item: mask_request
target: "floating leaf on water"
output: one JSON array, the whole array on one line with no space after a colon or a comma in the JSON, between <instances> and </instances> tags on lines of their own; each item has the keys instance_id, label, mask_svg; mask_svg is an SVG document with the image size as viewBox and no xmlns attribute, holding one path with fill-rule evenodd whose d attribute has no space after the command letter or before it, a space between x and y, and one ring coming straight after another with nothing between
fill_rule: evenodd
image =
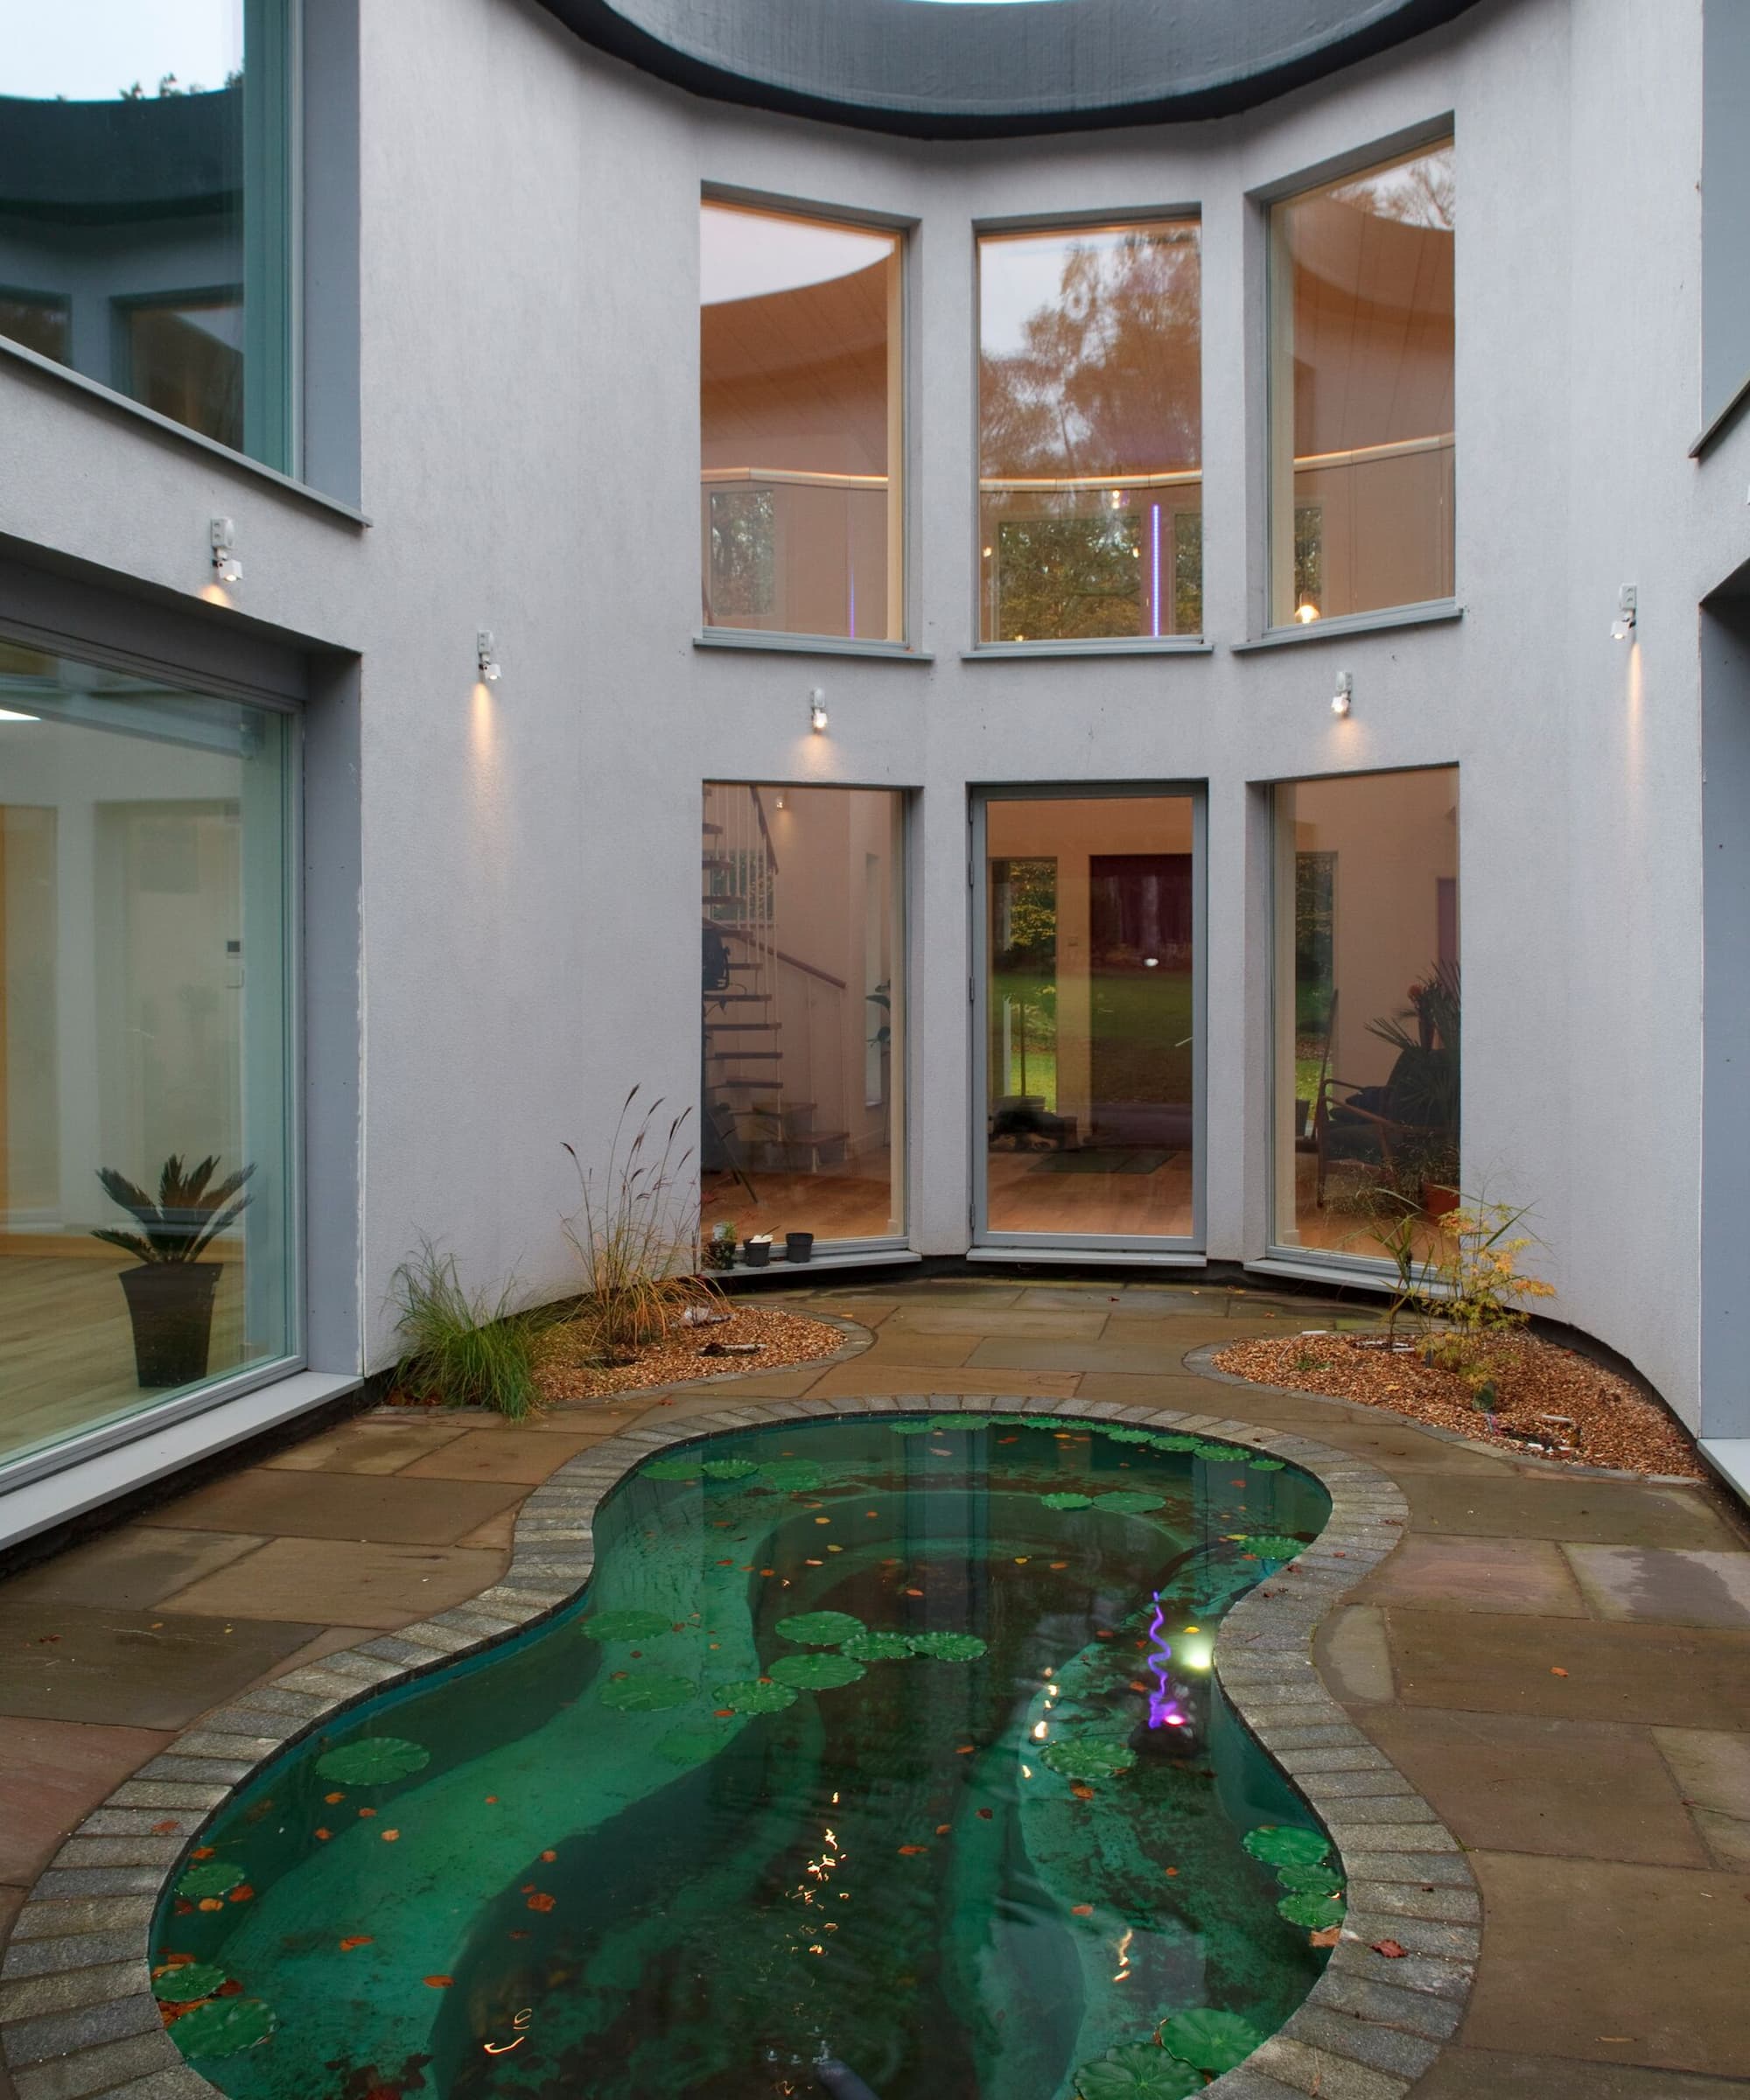
<instances>
[{"instance_id":1,"label":"floating leaf on water","mask_svg":"<svg viewBox=\"0 0 1750 2100\"><path fill-rule=\"evenodd\" d=\"M1198 2070L1219 2074L1235 2068L1263 2043L1265 2036L1249 2021L1234 2013L1213 2008L1200 2008L1172 2015L1161 2029L1163 2045L1171 2054Z\"/></svg>"},{"instance_id":2,"label":"floating leaf on water","mask_svg":"<svg viewBox=\"0 0 1750 2100\"><path fill-rule=\"evenodd\" d=\"M195 1900L221 1897L245 1882L245 1872L239 1865L213 1860L195 1864L184 1872L176 1884L178 1893Z\"/></svg>"},{"instance_id":3,"label":"floating leaf on water","mask_svg":"<svg viewBox=\"0 0 1750 2100\"><path fill-rule=\"evenodd\" d=\"M1298 1893L1284 1897L1277 1905L1278 1914L1289 1922L1310 1929L1322 1929L1340 1922L1345 1914L1346 1907L1342 1898L1334 1895Z\"/></svg>"},{"instance_id":4,"label":"floating leaf on water","mask_svg":"<svg viewBox=\"0 0 1750 2100\"><path fill-rule=\"evenodd\" d=\"M766 1462L759 1467L759 1486L782 1491L807 1491L820 1488L824 1478L821 1466L808 1459L788 1458Z\"/></svg>"},{"instance_id":5,"label":"floating leaf on water","mask_svg":"<svg viewBox=\"0 0 1750 2100\"><path fill-rule=\"evenodd\" d=\"M1096 1506L1100 1510L1123 1515L1141 1515L1163 1507L1164 1497L1137 1490L1119 1490L1103 1494L1098 1498Z\"/></svg>"},{"instance_id":6,"label":"floating leaf on water","mask_svg":"<svg viewBox=\"0 0 1750 2100\"><path fill-rule=\"evenodd\" d=\"M601 1703L615 1709L634 1712L662 1711L685 1704L695 1697L696 1689L692 1681L676 1676L655 1672L636 1672L604 1685L599 1695Z\"/></svg>"},{"instance_id":7,"label":"floating leaf on water","mask_svg":"<svg viewBox=\"0 0 1750 2100\"><path fill-rule=\"evenodd\" d=\"M1049 1493L1041 1496L1042 1505L1049 1508L1059 1510L1088 1508L1093 1506L1093 1498L1085 1494L1065 1491Z\"/></svg>"},{"instance_id":8,"label":"floating leaf on water","mask_svg":"<svg viewBox=\"0 0 1750 2100\"><path fill-rule=\"evenodd\" d=\"M1139 1445L1149 1444L1153 1441L1153 1432L1144 1429L1130 1426L1098 1424L1098 1432L1112 1441Z\"/></svg>"},{"instance_id":9,"label":"floating leaf on water","mask_svg":"<svg viewBox=\"0 0 1750 2100\"><path fill-rule=\"evenodd\" d=\"M961 1632L929 1632L908 1636L910 1645L916 1653L940 1660L970 1661L984 1654L987 1644L981 1637Z\"/></svg>"},{"instance_id":10,"label":"floating leaf on water","mask_svg":"<svg viewBox=\"0 0 1750 2100\"><path fill-rule=\"evenodd\" d=\"M420 1744L392 1736L362 1738L328 1753L317 1762L316 1770L320 1776L350 1785L389 1783L420 1770L430 1762L430 1752Z\"/></svg>"},{"instance_id":11,"label":"floating leaf on water","mask_svg":"<svg viewBox=\"0 0 1750 2100\"><path fill-rule=\"evenodd\" d=\"M740 1680L719 1685L710 1693L714 1704L746 1715L780 1711L794 1704L799 1693L787 1683ZM791 1657L792 1662L814 1659Z\"/></svg>"},{"instance_id":12,"label":"floating leaf on water","mask_svg":"<svg viewBox=\"0 0 1750 2100\"><path fill-rule=\"evenodd\" d=\"M776 1622L775 1632L784 1639L817 1648L836 1647L851 1636L867 1631L864 1622L855 1615L834 1610L822 1610L788 1616Z\"/></svg>"},{"instance_id":13,"label":"floating leaf on water","mask_svg":"<svg viewBox=\"0 0 1750 2100\"><path fill-rule=\"evenodd\" d=\"M902 1659L914 1652L911 1637L890 1632L863 1632L845 1639L841 1645L841 1654L863 1662Z\"/></svg>"},{"instance_id":14,"label":"floating leaf on water","mask_svg":"<svg viewBox=\"0 0 1750 2100\"><path fill-rule=\"evenodd\" d=\"M1291 1560L1307 1550L1306 1542L1288 1535L1268 1534L1264 1535L1242 1535L1237 1542L1261 1560L1281 1562Z\"/></svg>"},{"instance_id":15,"label":"floating leaf on water","mask_svg":"<svg viewBox=\"0 0 1750 2100\"><path fill-rule=\"evenodd\" d=\"M1136 1761L1136 1754L1125 1744L1108 1739L1091 1738L1060 1741L1050 1745L1043 1753L1042 1762L1060 1774L1073 1779L1112 1777L1130 1768Z\"/></svg>"},{"instance_id":16,"label":"floating leaf on water","mask_svg":"<svg viewBox=\"0 0 1750 2100\"><path fill-rule=\"evenodd\" d=\"M1251 1470L1267 1472L1284 1469L1285 1462L1278 1459L1261 1457L1250 1457L1247 1462Z\"/></svg>"},{"instance_id":17,"label":"floating leaf on water","mask_svg":"<svg viewBox=\"0 0 1750 2100\"><path fill-rule=\"evenodd\" d=\"M653 1639L671 1630L672 1621L663 1614L646 1609L628 1608L596 1613L580 1621L578 1630L584 1637L599 1642Z\"/></svg>"},{"instance_id":18,"label":"floating leaf on water","mask_svg":"<svg viewBox=\"0 0 1750 2100\"><path fill-rule=\"evenodd\" d=\"M985 1428L992 1418L986 1416L969 1413L936 1414L930 1418L928 1425L933 1431L973 1431Z\"/></svg>"},{"instance_id":19,"label":"floating leaf on water","mask_svg":"<svg viewBox=\"0 0 1750 2100\"><path fill-rule=\"evenodd\" d=\"M889 1425L893 1433L904 1436L914 1436L934 1433L935 1425L933 1420L906 1419L891 1421Z\"/></svg>"},{"instance_id":20,"label":"floating leaf on water","mask_svg":"<svg viewBox=\"0 0 1750 2100\"><path fill-rule=\"evenodd\" d=\"M810 1690L832 1689L855 1682L865 1675L864 1665L841 1655L828 1653L780 1656L771 1666L770 1674L780 1684Z\"/></svg>"},{"instance_id":21,"label":"floating leaf on water","mask_svg":"<svg viewBox=\"0 0 1750 2100\"><path fill-rule=\"evenodd\" d=\"M276 2016L264 2001L242 1997L206 2001L178 2019L170 2031L184 2054L190 2057L209 2057L235 2054L265 2040L277 2026Z\"/></svg>"},{"instance_id":22,"label":"floating leaf on water","mask_svg":"<svg viewBox=\"0 0 1750 2100\"><path fill-rule=\"evenodd\" d=\"M705 1761L718 1754L731 1740L732 1732L727 1726L714 1727L676 1727L662 1737L655 1746L656 1754L668 1763L684 1767Z\"/></svg>"},{"instance_id":23,"label":"floating leaf on water","mask_svg":"<svg viewBox=\"0 0 1750 2100\"><path fill-rule=\"evenodd\" d=\"M702 1462L696 1458L673 1456L657 1459L648 1463L640 1469L641 1477L668 1481L692 1481L701 1478Z\"/></svg>"},{"instance_id":24,"label":"floating leaf on water","mask_svg":"<svg viewBox=\"0 0 1750 2100\"><path fill-rule=\"evenodd\" d=\"M1195 1455L1200 1459L1213 1462L1233 1463L1245 1463L1251 1455L1242 1449L1230 1446L1198 1441L1194 1446Z\"/></svg>"},{"instance_id":25,"label":"floating leaf on water","mask_svg":"<svg viewBox=\"0 0 1750 2100\"><path fill-rule=\"evenodd\" d=\"M1164 1432L1152 1437L1153 1447L1163 1452L1196 1452L1202 1440L1194 1435L1182 1432Z\"/></svg>"},{"instance_id":26,"label":"floating leaf on water","mask_svg":"<svg viewBox=\"0 0 1750 2100\"><path fill-rule=\"evenodd\" d=\"M1329 1857L1330 1843L1312 1830L1298 1826L1278 1826L1264 1825L1247 1833L1242 1841L1244 1849L1254 1858L1272 1866L1316 1866Z\"/></svg>"},{"instance_id":27,"label":"floating leaf on water","mask_svg":"<svg viewBox=\"0 0 1750 2100\"><path fill-rule=\"evenodd\" d=\"M703 1461L700 1469L704 1475L714 1480L724 1480L744 1479L757 1473L760 1469L758 1463L749 1459L712 1459Z\"/></svg>"},{"instance_id":28,"label":"floating leaf on water","mask_svg":"<svg viewBox=\"0 0 1750 2100\"><path fill-rule=\"evenodd\" d=\"M1277 1879L1281 1886L1291 1893L1328 1894L1340 1893L1343 1883L1342 1870L1334 1863L1326 1861L1311 1865L1294 1863L1278 1864Z\"/></svg>"},{"instance_id":29,"label":"floating leaf on water","mask_svg":"<svg viewBox=\"0 0 1750 2100\"><path fill-rule=\"evenodd\" d=\"M210 1964L192 1963L172 1969L152 1979L151 1991L156 1998L166 2003L186 2003L212 1997L230 1980L223 1969Z\"/></svg>"},{"instance_id":30,"label":"floating leaf on water","mask_svg":"<svg viewBox=\"0 0 1750 2100\"><path fill-rule=\"evenodd\" d=\"M1117 2047L1076 2071L1075 2090L1080 2100L1187 2100L1203 2087L1200 2073L1152 2043Z\"/></svg>"}]
</instances>

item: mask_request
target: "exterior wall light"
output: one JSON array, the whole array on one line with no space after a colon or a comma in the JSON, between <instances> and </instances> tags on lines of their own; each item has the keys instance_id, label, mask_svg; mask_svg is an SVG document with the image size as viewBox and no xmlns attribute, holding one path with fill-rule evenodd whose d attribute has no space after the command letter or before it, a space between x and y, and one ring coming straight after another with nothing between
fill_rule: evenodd
<instances>
[{"instance_id":1,"label":"exterior wall light","mask_svg":"<svg viewBox=\"0 0 1750 2100\"><path fill-rule=\"evenodd\" d=\"M1348 670L1341 670L1337 674L1336 687L1330 702L1331 712L1339 718L1347 718L1351 712L1354 686L1353 673Z\"/></svg>"},{"instance_id":2,"label":"exterior wall light","mask_svg":"<svg viewBox=\"0 0 1750 2100\"><path fill-rule=\"evenodd\" d=\"M218 581L226 585L235 584L242 580L242 566L234 550L234 525L231 518L215 516L210 520L209 535L212 568Z\"/></svg>"},{"instance_id":3,"label":"exterior wall light","mask_svg":"<svg viewBox=\"0 0 1750 2100\"><path fill-rule=\"evenodd\" d=\"M477 658L479 675L481 681L489 683L497 683L501 677L501 667L496 657L495 640L492 631L483 627L477 630Z\"/></svg>"},{"instance_id":4,"label":"exterior wall light","mask_svg":"<svg viewBox=\"0 0 1750 2100\"><path fill-rule=\"evenodd\" d=\"M1636 586L1626 584L1620 591L1617 612L1611 631L1613 640L1628 641L1633 639L1637 626L1638 609L1638 593Z\"/></svg>"},{"instance_id":5,"label":"exterior wall light","mask_svg":"<svg viewBox=\"0 0 1750 2100\"><path fill-rule=\"evenodd\" d=\"M829 718L823 689L812 689L809 695L809 717L811 732L817 734L824 733L828 726Z\"/></svg>"}]
</instances>

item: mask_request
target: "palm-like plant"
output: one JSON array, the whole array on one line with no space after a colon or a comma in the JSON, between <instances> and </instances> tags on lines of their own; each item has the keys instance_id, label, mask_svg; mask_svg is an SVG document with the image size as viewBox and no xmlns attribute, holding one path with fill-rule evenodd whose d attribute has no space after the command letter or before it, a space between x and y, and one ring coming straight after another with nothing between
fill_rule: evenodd
<instances>
[{"instance_id":1,"label":"palm-like plant","mask_svg":"<svg viewBox=\"0 0 1750 2100\"><path fill-rule=\"evenodd\" d=\"M238 1194L256 1170L251 1164L208 1187L220 1162L214 1154L186 1169L180 1155L171 1155L161 1168L156 1200L115 1169L98 1169L98 1179L111 1199L134 1216L142 1229L137 1233L117 1228L95 1228L91 1236L130 1253L146 1264L186 1264L197 1261L208 1244L239 1216L253 1199Z\"/></svg>"}]
</instances>

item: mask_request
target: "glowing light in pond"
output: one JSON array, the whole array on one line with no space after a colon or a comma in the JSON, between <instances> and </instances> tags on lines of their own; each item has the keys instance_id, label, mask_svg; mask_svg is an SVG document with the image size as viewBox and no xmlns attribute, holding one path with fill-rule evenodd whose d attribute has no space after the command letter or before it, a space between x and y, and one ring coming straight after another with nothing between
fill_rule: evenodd
<instances>
[{"instance_id":1,"label":"glowing light in pond","mask_svg":"<svg viewBox=\"0 0 1750 2100\"><path fill-rule=\"evenodd\" d=\"M1042 1741L1046 1739L1047 1732L1047 1723L1042 1719L1036 1724L1032 1731L1033 1740Z\"/></svg>"}]
</instances>

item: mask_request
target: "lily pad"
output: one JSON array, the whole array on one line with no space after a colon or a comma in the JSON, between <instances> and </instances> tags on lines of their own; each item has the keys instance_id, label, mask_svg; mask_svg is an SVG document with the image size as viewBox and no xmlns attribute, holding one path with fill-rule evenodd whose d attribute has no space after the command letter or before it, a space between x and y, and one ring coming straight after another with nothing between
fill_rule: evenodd
<instances>
[{"instance_id":1,"label":"lily pad","mask_svg":"<svg viewBox=\"0 0 1750 2100\"><path fill-rule=\"evenodd\" d=\"M861 1662L902 1659L914 1654L914 1642L910 1637L889 1632L863 1632L847 1638L840 1645L840 1653Z\"/></svg>"},{"instance_id":2,"label":"lily pad","mask_svg":"<svg viewBox=\"0 0 1750 2100\"><path fill-rule=\"evenodd\" d=\"M244 1883L246 1875L242 1866L217 1859L193 1864L180 1876L176 1885L178 1894L196 1900L214 1897L221 1897Z\"/></svg>"},{"instance_id":3,"label":"lily pad","mask_svg":"<svg viewBox=\"0 0 1750 2100\"><path fill-rule=\"evenodd\" d=\"M1286 1891L1298 1894L1332 1894L1340 1893L1344 1879L1341 1870L1334 1862L1327 1861L1312 1865L1290 1863L1278 1866L1277 1876L1279 1885Z\"/></svg>"},{"instance_id":4,"label":"lily pad","mask_svg":"<svg viewBox=\"0 0 1750 2100\"><path fill-rule=\"evenodd\" d=\"M1296 1893L1281 1899L1277 1905L1278 1914L1291 1923L1313 1930L1323 1929L1340 1922L1345 1914L1346 1906L1342 1899L1337 1895Z\"/></svg>"},{"instance_id":5,"label":"lily pad","mask_svg":"<svg viewBox=\"0 0 1750 2100\"><path fill-rule=\"evenodd\" d=\"M329 1752L316 1763L318 1775L344 1784L384 1784L410 1775L430 1763L430 1752L416 1742L390 1736L363 1738Z\"/></svg>"},{"instance_id":6,"label":"lily pad","mask_svg":"<svg viewBox=\"0 0 1750 2100\"><path fill-rule=\"evenodd\" d=\"M738 1480L749 1477L760 1470L757 1462L745 1459L719 1459L704 1460L700 1470L709 1478L719 1480Z\"/></svg>"},{"instance_id":7,"label":"lily pad","mask_svg":"<svg viewBox=\"0 0 1750 2100\"><path fill-rule=\"evenodd\" d=\"M936 1414L930 1418L928 1426L934 1432L974 1431L984 1429L991 1418L970 1413Z\"/></svg>"},{"instance_id":8,"label":"lily pad","mask_svg":"<svg viewBox=\"0 0 1750 2100\"><path fill-rule=\"evenodd\" d=\"M646 1609L629 1608L597 1613L581 1621L578 1630L586 1638L600 1642L653 1639L670 1631L672 1621L665 1615Z\"/></svg>"},{"instance_id":9,"label":"lily pad","mask_svg":"<svg viewBox=\"0 0 1750 2100\"><path fill-rule=\"evenodd\" d=\"M1122 2045L1080 2068L1075 2075L1075 2090L1081 2100L1186 2100L1203 2088L1200 2074L1153 2044Z\"/></svg>"},{"instance_id":10,"label":"lily pad","mask_svg":"<svg viewBox=\"0 0 1750 2100\"><path fill-rule=\"evenodd\" d=\"M984 1654L987 1644L981 1637L961 1632L929 1632L907 1637L914 1651L920 1655L948 1661L970 1661Z\"/></svg>"},{"instance_id":11,"label":"lily pad","mask_svg":"<svg viewBox=\"0 0 1750 2100\"><path fill-rule=\"evenodd\" d=\"M1154 1436L1152 1440L1154 1448L1164 1452L1195 1452L1202 1440L1194 1435L1182 1432L1165 1432Z\"/></svg>"},{"instance_id":12,"label":"lily pad","mask_svg":"<svg viewBox=\"0 0 1750 2100\"><path fill-rule=\"evenodd\" d=\"M1123 1515L1138 1515L1147 1513L1163 1507L1164 1498L1137 1490L1119 1490L1099 1496L1096 1506L1100 1510Z\"/></svg>"},{"instance_id":13,"label":"lily pad","mask_svg":"<svg viewBox=\"0 0 1750 2100\"><path fill-rule=\"evenodd\" d=\"M637 1672L603 1685L599 1696L601 1703L613 1709L633 1712L664 1711L685 1704L696 1696L696 1687L691 1680L660 1672Z\"/></svg>"},{"instance_id":14,"label":"lily pad","mask_svg":"<svg viewBox=\"0 0 1750 2100\"><path fill-rule=\"evenodd\" d=\"M759 1484L762 1487L784 1491L807 1491L816 1489L822 1484L824 1475L819 1465L811 1460L789 1458L768 1461L759 1467Z\"/></svg>"},{"instance_id":15,"label":"lily pad","mask_svg":"<svg viewBox=\"0 0 1750 2100\"><path fill-rule=\"evenodd\" d=\"M668 1481L691 1481L701 1478L702 1462L696 1458L668 1457L654 1460L646 1464L641 1469L641 1477Z\"/></svg>"},{"instance_id":16,"label":"lily pad","mask_svg":"<svg viewBox=\"0 0 1750 2100\"><path fill-rule=\"evenodd\" d=\"M1273 1458L1254 1457L1249 1459L1247 1462L1251 1470L1269 1472L1285 1469L1285 1461Z\"/></svg>"},{"instance_id":17,"label":"lily pad","mask_svg":"<svg viewBox=\"0 0 1750 2100\"><path fill-rule=\"evenodd\" d=\"M1329 1842L1312 1830L1298 1826L1278 1826L1264 1825L1247 1833L1242 1841L1244 1849L1254 1858L1274 1866L1319 1865L1329 1856Z\"/></svg>"},{"instance_id":18,"label":"lily pad","mask_svg":"<svg viewBox=\"0 0 1750 2100\"><path fill-rule=\"evenodd\" d=\"M799 1689L816 1690L835 1688L853 1683L866 1675L864 1664L840 1655L824 1653L780 1656L771 1666L770 1675L780 1684Z\"/></svg>"},{"instance_id":19,"label":"lily pad","mask_svg":"<svg viewBox=\"0 0 1750 2100\"><path fill-rule=\"evenodd\" d=\"M1194 1446L1196 1457L1208 1461L1227 1463L1245 1463L1250 1455L1244 1450L1229 1446L1200 1441Z\"/></svg>"},{"instance_id":20,"label":"lily pad","mask_svg":"<svg viewBox=\"0 0 1750 2100\"><path fill-rule=\"evenodd\" d=\"M278 2024L271 2007L261 2000L241 1996L204 2002L176 2021L171 2032L185 2056L208 2057L235 2054L267 2039Z\"/></svg>"},{"instance_id":21,"label":"lily pad","mask_svg":"<svg viewBox=\"0 0 1750 2100\"><path fill-rule=\"evenodd\" d=\"M1098 1425L1098 1432L1111 1441L1138 1445L1152 1442L1153 1432L1145 1429L1125 1425Z\"/></svg>"},{"instance_id":22,"label":"lily pad","mask_svg":"<svg viewBox=\"0 0 1750 2100\"><path fill-rule=\"evenodd\" d=\"M732 1709L739 1714L752 1714L780 1711L794 1704L799 1695L793 1686L785 1683L744 1680L720 1684L710 1694L715 1706ZM807 1660L812 1658L789 1658L793 1660Z\"/></svg>"},{"instance_id":23,"label":"lily pad","mask_svg":"<svg viewBox=\"0 0 1750 2100\"><path fill-rule=\"evenodd\" d=\"M775 1632L784 1639L816 1648L834 1648L851 1636L867 1631L864 1622L850 1614L832 1610L822 1610L788 1616L776 1622Z\"/></svg>"},{"instance_id":24,"label":"lily pad","mask_svg":"<svg viewBox=\"0 0 1750 2100\"><path fill-rule=\"evenodd\" d=\"M152 1979L151 1989L153 1996L164 2003L187 2003L210 1998L230 1980L223 1969L210 1964L192 1963L174 1968Z\"/></svg>"},{"instance_id":25,"label":"lily pad","mask_svg":"<svg viewBox=\"0 0 1750 2100\"><path fill-rule=\"evenodd\" d=\"M1055 1510L1082 1509L1093 1507L1093 1497L1072 1492L1053 1492L1040 1496L1043 1506Z\"/></svg>"},{"instance_id":26,"label":"lily pad","mask_svg":"<svg viewBox=\"0 0 1750 2100\"><path fill-rule=\"evenodd\" d=\"M1235 2068L1264 2042L1265 2037L1253 2024L1236 2014L1214 2008L1198 2008L1172 2016L1161 2029L1163 2046L1173 2055L1199 2070L1219 2074Z\"/></svg>"},{"instance_id":27,"label":"lily pad","mask_svg":"<svg viewBox=\"0 0 1750 2100\"><path fill-rule=\"evenodd\" d=\"M656 1754L668 1763L685 1768L708 1760L728 1743L733 1732L722 1723L713 1726L680 1726L669 1731L655 1746Z\"/></svg>"},{"instance_id":28,"label":"lily pad","mask_svg":"<svg viewBox=\"0 0 1750 2100\"><path fill-rule=\"evenodd\" d=\"M904 1436L915 1436L934 1433L935 1424L931 1420L907 1419L892 1421L889 1425L893 1433Z\"/></svg>"},{"instance_id":29,"label":"lily pad","mask_svg":"<svg viewBox=\"0 0 1750 2100\"><path fill-rule=\"evenodd\" d=\"M1136 1762L1136 1754L1126 1745L1107 1739L1090 1738L1079 1740L1068 1740L1050 1745L1043 1754L1042 1761L1059 1774L1073 1779L1112 1777L1130 1768Z\"/></svg>"},{"instance_id":30,"label":"lily pad","mask_svg":"<svg viewBox=\"0 0 1750 2100\"><path fill-rule=\"evenodd\" d=\"M1239 1542L1245 1549L1263 1560L1282 1562L1292 1560L1307 1550L1306 1542L1283 1534L1244 1535Z\"/></svg>"}]
</instances>

